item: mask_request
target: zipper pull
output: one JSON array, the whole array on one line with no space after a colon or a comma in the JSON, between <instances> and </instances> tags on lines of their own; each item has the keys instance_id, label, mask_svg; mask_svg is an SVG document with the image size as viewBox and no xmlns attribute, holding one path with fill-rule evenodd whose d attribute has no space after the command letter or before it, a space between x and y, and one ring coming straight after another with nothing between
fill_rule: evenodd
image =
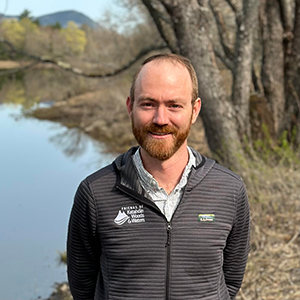
<instances>
[{"instance_id":1,"label":"zipper pull","mask_svg":"<svg viewBox=\"0 0 300 300\"><path fill-rule=\"evenodd\" d=\"M167 228L167 241L165 247L168 247L170 245L171 237L171 230L172 228L170 223L168 223Z\"/></svg>"}]
</instances>

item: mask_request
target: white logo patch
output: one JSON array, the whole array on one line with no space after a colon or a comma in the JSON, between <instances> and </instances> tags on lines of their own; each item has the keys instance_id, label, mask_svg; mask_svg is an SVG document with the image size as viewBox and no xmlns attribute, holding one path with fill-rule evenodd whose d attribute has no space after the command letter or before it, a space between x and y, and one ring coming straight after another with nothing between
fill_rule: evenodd
<instances>
[{"instance_id":1,"label":"white logo patch","mask_svg":"<svg viewBox=\"0 0 300 300\"><path fill-rule=\"evenodd\" d=\"M132 205L134 206L129 206L121 207L114 221L117 225L122 225L126 223L126 222L130 224L135 223L140 223L145 222L145 218L143 205Z\"/></svg>"}]
</instances>

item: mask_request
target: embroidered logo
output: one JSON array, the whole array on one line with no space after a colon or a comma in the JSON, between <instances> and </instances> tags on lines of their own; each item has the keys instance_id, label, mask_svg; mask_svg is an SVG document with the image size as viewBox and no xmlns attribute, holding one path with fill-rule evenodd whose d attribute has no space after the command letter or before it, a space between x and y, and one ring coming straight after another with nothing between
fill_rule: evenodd
<instances>
[{"instance_id":1,"label":"embroidered logo","mask_svg":"<svg viewBox=\"0 0 300 300\"><path fill-rule=\"evenodd\" d=\"M199 214L198 217L198 221L201 222L214 222L215 220L215 215L213 214Z\"/></svg>"},{"instance_id":2,"label":"embroidered logo","mask_svg":"<svg viewBox=\"0 0 300 300\"><path fill-rule=\"evenodd\" d=\"M122 225L128 221L129 217L126 213L121 211L120 209L117 216L114 220L114 222L118 225Z\"/></svg>"},{"instance_id":3,"label":"embroidered logo","mask_svg":"<svg viewBox=\"0 0 300 300\"><path fill-rule=\"evenodd\" d=\"M126 222L130 224L135 223L140 223L145 222L145 218L143 205L134 205L132 206L125 206L120 208L116 217L114 220L115 223L120 226L126 223Z\"/></svg>"}]
</instances>

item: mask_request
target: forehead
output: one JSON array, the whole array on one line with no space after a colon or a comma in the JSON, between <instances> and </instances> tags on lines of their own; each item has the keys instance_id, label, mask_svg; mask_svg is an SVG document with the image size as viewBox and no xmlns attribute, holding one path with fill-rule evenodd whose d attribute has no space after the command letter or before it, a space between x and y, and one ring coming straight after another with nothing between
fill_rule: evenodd
<instances>
[{"instance_id":1,"label":"forehead","mask_svg":"<svg viewBox=\"0 0 300 300\"><path fill-rule=\"evenodd\" d=\"M182 64L178 62L170 60L158 60L156 61L152 61L143 66L136 80L136 85L135 87L136 93L144 92L145 91L166 90L170 89L175 91L173 92L183 92L192 93L192 82L190 74L186 67Z\"/></svg>"}]
</instances>

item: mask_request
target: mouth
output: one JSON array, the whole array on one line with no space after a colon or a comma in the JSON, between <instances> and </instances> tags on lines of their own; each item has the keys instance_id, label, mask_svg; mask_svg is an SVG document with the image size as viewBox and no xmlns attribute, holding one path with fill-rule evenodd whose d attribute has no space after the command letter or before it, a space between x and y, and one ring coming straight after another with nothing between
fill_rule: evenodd
<instances>
[{"instance_id":1,"label":"mouth","mask_svg":"<svg viewBox=\"0 0 300 300\"><path fill-rule=\"evenodd\" d=\"M169 138L172 134L171 132L153 132L149 131L149 134L153 137L151 138L158 139L165 139Z\"/></svg>"},{"instance_id":2,"label":"mouth","mask_svg":"<svg viewBox=\"0 0 300 300\"><path fill-rule=\"evenodd\" d=\"M153 135L160 136L168 135L172 133L157 132L149 132Z\"/></svg>"}]
</instances>

